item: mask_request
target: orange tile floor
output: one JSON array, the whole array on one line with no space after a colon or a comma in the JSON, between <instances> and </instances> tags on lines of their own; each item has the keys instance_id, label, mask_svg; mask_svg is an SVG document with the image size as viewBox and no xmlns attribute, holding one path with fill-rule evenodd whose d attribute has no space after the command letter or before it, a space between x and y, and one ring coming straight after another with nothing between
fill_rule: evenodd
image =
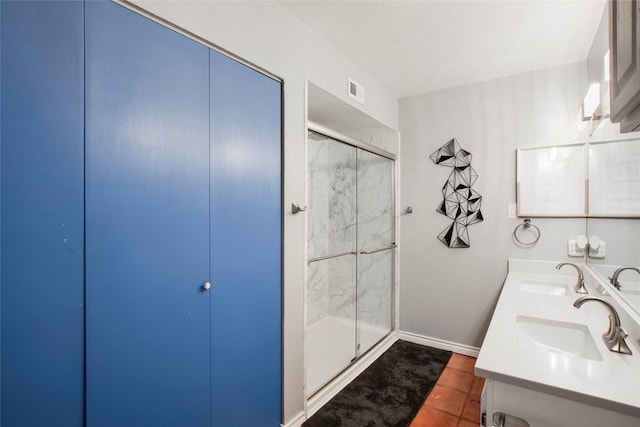
<instances>
[{"instance_id":1,"label":"orange tile floor","mask_svg":"<svg viewBox=\"0 0 640 427\"><path fill-rule=\"evenodd\" d=\"M480 423L480 398L485 379L474 376L473 370L476 358L453 353L450 360L410 426L411 427L478 427Z\"/></svg>"}]
</instances>

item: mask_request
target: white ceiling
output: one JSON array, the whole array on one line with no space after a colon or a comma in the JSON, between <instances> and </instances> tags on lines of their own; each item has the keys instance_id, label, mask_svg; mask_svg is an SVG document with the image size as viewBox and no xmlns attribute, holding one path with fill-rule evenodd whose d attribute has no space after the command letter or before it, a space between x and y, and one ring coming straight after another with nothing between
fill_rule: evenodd
<instances>
[{"instance_id":1,"label":"white ceiling","mask_svg":"<svg viewBox=\"0 0 640 427\"><path fill-rule=\"evenodd\" d=\"M279 3L367 71L399 98L509 75L581 61L586 58L606 5L606 0L501 0L497 1L481 0L355 1L351 0L327 1L284 0Z\"/></svg>"}]
</instances>

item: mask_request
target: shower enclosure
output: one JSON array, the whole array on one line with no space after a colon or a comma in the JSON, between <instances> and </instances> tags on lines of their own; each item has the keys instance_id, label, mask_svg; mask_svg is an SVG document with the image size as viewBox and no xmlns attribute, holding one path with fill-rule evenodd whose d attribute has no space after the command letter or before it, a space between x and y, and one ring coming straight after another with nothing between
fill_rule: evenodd
<instances>
[{"instance_id":1,"label":"shower enclosure","mask_svg":"<svg viewBox=\"0 0 640 427\"><path fill-rule=\"evenodd\" d=\"M393 318L394 212L394 163L392 155L371 147L371 151L350 144L309 129L308 140L308 172L309 194L307 252L306 315L306 380L308 397L314 394L363 354L391 332Z\"/></svg>"}]
</instances>

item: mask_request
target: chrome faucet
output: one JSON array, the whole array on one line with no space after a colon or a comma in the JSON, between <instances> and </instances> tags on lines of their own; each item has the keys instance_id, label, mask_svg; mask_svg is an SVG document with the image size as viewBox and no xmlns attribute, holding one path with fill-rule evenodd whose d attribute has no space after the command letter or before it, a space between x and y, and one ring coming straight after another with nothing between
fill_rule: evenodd
<instances>
[{"instance_id":1,"label":"chrome faucet","mask_svg":"<svg viewBox=\"0 0 640 427\"><path fill-rule=\"evenodd\" d=\"M568 265L572 266L577 270L578 274L578 280L575 287L574 286L574 291L577 293L584 294L588 294L588 291L585 286L583 273L579 266L575 264L571 263L561 263L556 266L557 267L555 268L559 270L562 266Z\"/></svg>"},{"instance_id":2,"label":"chrome faucet","mask_svg":"<svg viewBox=\"0 0 640 427\"><path fill-rule=\"evenodd\" d=\"M609 277L610 283L619 290L621 290L621 286L618 280L618 277L621 272L625 270L633 270L639 273L640 275L640 269L633 267L620 267L613 273L612 277Z\"/></svg>"},{"instance_id":3,"label":"chrome faucet","mask_svg":"<svg viewBox=\"0 0 640 427\"><path fill-rule=\"evenodd\" d=\"M586 296L577 299L573 304L575 308L580 308L585 301L597 301L607 306L610 310L609 321L609 328L602 336L607 347L610 351L625 354L631 355L632 353L624 339L629 335L622 329L619 316L614 307L609 303L597 297L592 297Z\"/></svg>"}]
</instances>

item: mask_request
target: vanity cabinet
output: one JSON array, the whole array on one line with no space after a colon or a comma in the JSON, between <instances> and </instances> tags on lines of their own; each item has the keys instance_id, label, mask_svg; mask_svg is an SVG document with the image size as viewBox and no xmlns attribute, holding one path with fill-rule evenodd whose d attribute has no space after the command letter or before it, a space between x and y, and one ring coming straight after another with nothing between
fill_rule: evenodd
<instances>
[{"instance_id":1,"label":"vanity cabinet","mask_svg":"<svg viewBox=\"0 0 640 427\"><path fill-rule=\"evenodd\" d=\"M640 130L640 3L636 0L609 0L609 16L611 75L610 85L611 109L611 121L615 123L620 122L620 128L623 133Z\"/></svg>"},{"instance_id":2,"label":"vanity cabinet","mask_svg":"<svg viewBox=\"0 0 640 427\"><path fill-rule=\"evenodd\" d=\"M534 390L530 387L523 387L505 382L487 379L485 383L481 400L482 418L486 420L486 426L490 427L493 414L498 412L510 415L524 420L532 427L573 427L577 426L588 427L614 426L619 427L637 427L639 418L586 403Z\"/></svg>"},{"instance_id":3,"label":"vanity cabinet","mask_svg":"<svg viewBox=\"0 0 640 427\"><path fill-rule=\"evenodd\" d=\"M610 351L601 336L609 324L610 309L603 304L589 303L578 309L574 304L583 295L575 291L577 276L576 271L562 271L557 269L558 262L510 259L508 265L509 271L475 365L475 375L486 378L481 401L481 411L489 426L494 414L501 413L525 420L532 427L600 427L605 426L634 427L640 425L640 394L636 383L629 380L637 377L640 371L637 326L626 317L624 308L615 301L596 291L599 284L587 266L574 265L584 271L584 281L591 297L597 297L614 308L620 317L624 330L628 333L627 342L633 354L629 355Z\"/></svg>"},{"instance_id":4,"label":"vanity cabinet","mask_svg":"<svg viewBox=\"0 0 640 427\"><path fill-rule=\"evenodd\" d=\"M1 425L5 427L76 426L278 426L281 421L282 277L281 82L111 1L22 2L0 2L2 24L1 241Z\"/></svg>"}]
</instances>

